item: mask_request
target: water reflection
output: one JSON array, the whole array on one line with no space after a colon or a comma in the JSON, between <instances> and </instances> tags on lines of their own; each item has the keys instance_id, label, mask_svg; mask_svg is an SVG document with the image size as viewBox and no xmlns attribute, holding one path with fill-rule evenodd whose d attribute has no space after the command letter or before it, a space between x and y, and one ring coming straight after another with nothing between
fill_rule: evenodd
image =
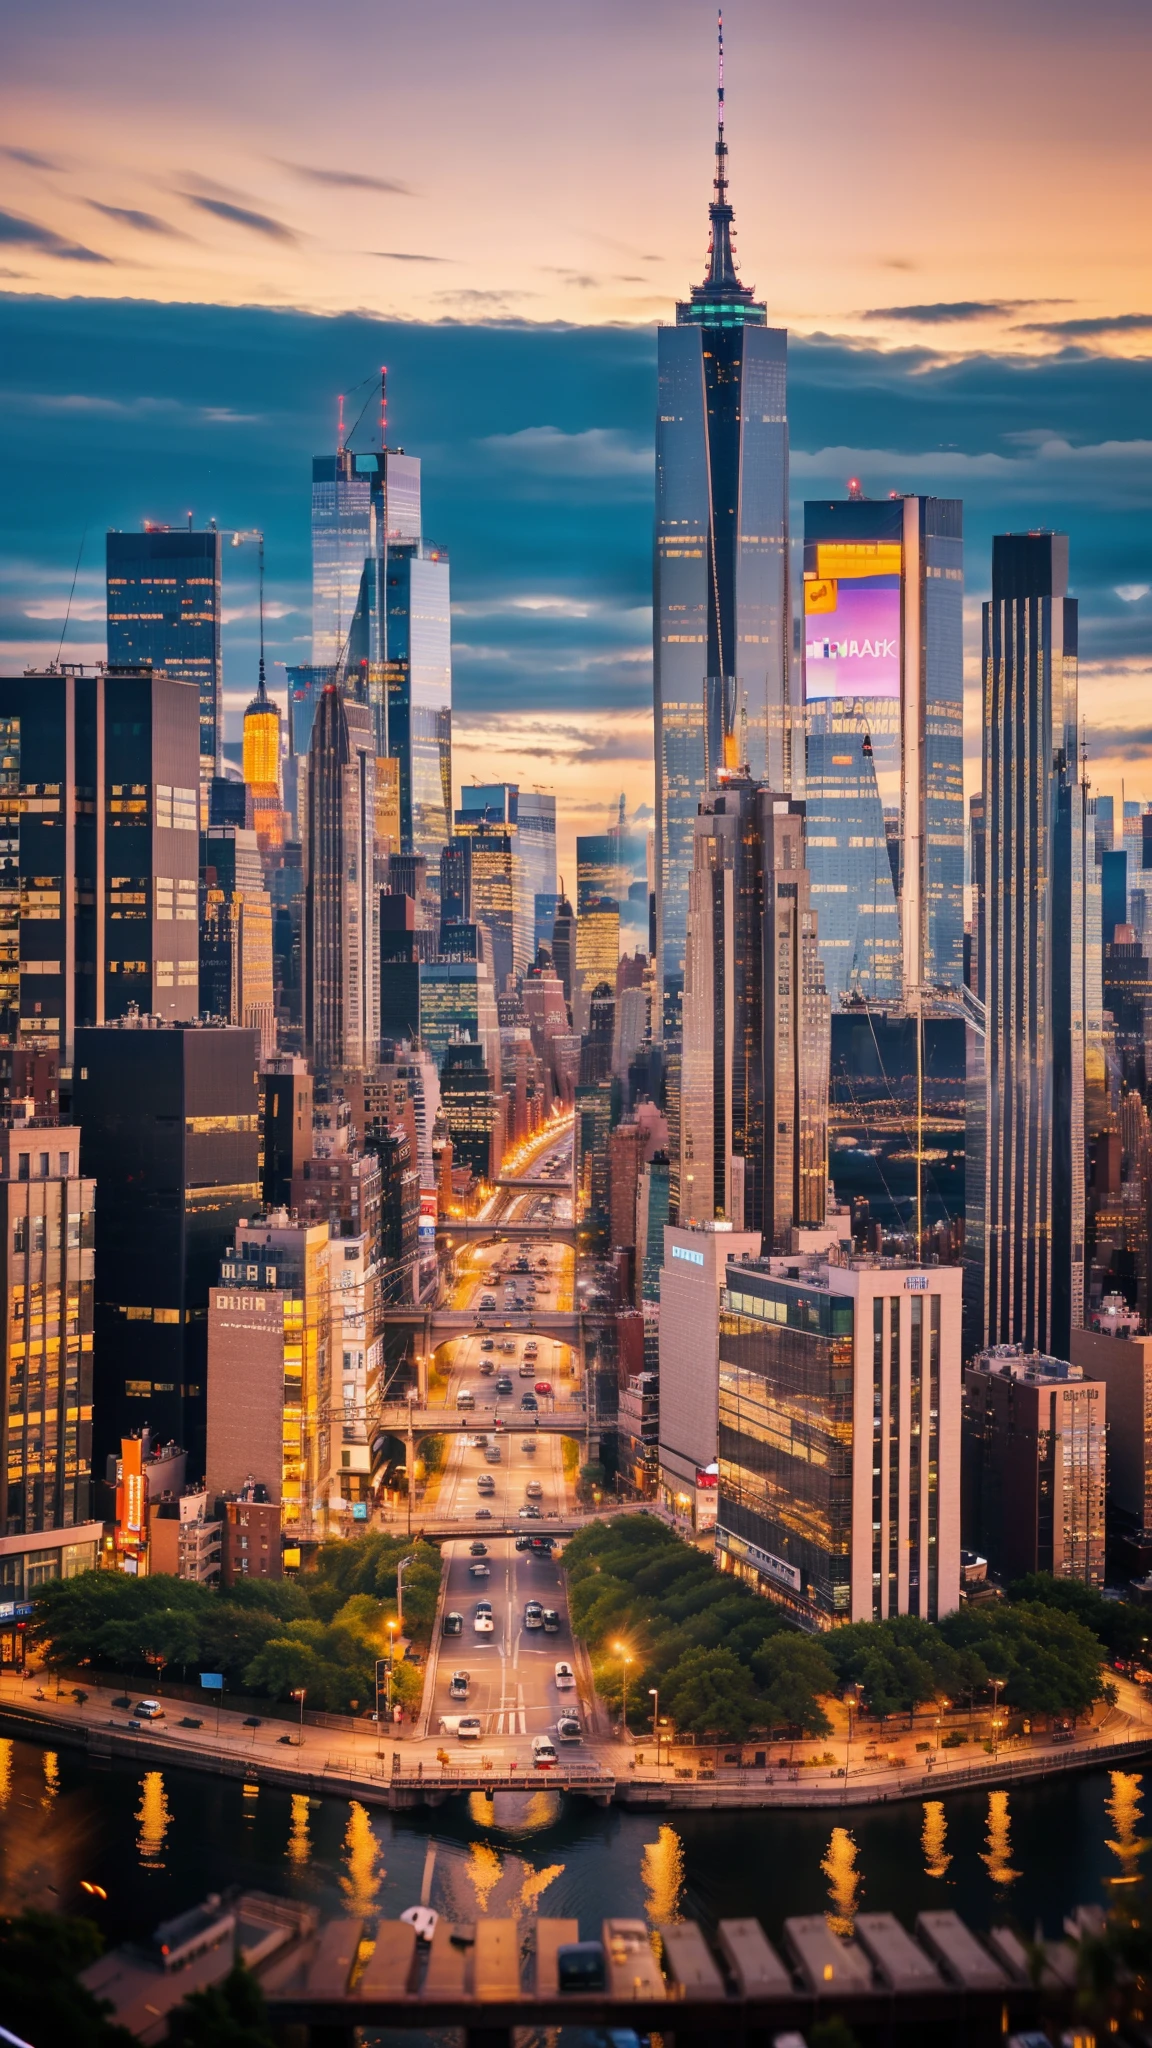
<instances>
[{"instance_id":1,"label":"water reflection","mask_svg":"<svg viewBox=\"0 0 1152 2048\"><path fill-rule=\"evenodd\" d=\"M481 1913L487 1913L489 1898L501 1879L503 1868L500 1856L489 1843L471 1843L469 1851L468 1870L476 1895L478 1908Z\"/></svg>"},{"instance_id":2,"label":"water reflection","mask_svg":"<svg viewBox=\"0 0 1152 2048\"><path fill-rule=\"evenodd\" d=\"M163 1870L166 1866L162 1853L171 1819L166 1797L162 1772L152 1770L143 1777L141 1803L135 1817L140 1829L136 1844L143 1869Z\"/></svg>"},{"instance_id":3,"label":"water reflection","mask_svg":"<svg viewBox=\"0 0 1152 2048\"><path fill-rule=\"evenodd\" d=\"M11 1739L0 1737L0 1812L7 1806L12 1791L12 1778L13 1744Z\"/></svg>"},{"instance_id":4,"label":"water reflection","mask_svg":"<svg viewBox=\"0 0 1152 2048\"><path fill-rule=\"evenodd\" d=\"M925 1860L925 1871L927 1876L934 1879L945 1878L952 1859L946 1852L947 1824L943 1802L939 1801L924 1802L921 1842Z\"/></svg>"},{"instance_id":5,"label":"water reflection","mask_svg":"<svg viewBox=\"0 0 1152 2048\"><path fill-rule=\"evenodd\" d=\"M987 1849L980 1859L985 1865L994 1884L1006 1887L1017 1881L1021 1873L1011 1867L1009 1795L1005 1790L989 1792L986 1839Z\"/></svg>"},{"instance_id":6,"label":"water reflection","mask_svg":"<svg viewBox=\"0 0 1152 2048\"><path fill-rule=\"evenodd\" d=\"M1105 1846L1115 1855L1120 1865L1120 1873L1107 1877L1106 1882L1113 1887L1138 1883L1140 1879L1140 1859L1150 1845L1149 1838L1140 1837L1138 1830L1143 1817L1140 1803L1142 1776L1117 1771L1110 1774L1112 1796L1106 1803L1106 1809L1115 1831L1115 1839L1106 1838Z\"/></svg>"},{"instance_id":7,"label":"water reflection","mask_svg":"<svg viewBox=\"0 0 1152 2048\"><path fill-rule=\"evenodd\" d=\"M524 1912L531 1912L536 1910L541 1896L550 1884L563 1874L566 1866L562 1863L548 1865L536 1873L528 1867L520 1890L519 1905Z\"/></svg>"},{"instance_id":8,"label":"water reflection","mask_svg":"<svg viewBox=\"0 0 1152 2048\"><path fill-rule=\"evenodd\" d=\"M46 1808L51 1808L60 1790L59 1758L56 1752L46 1751L43 1756L43 1771L45 1788L41 1803Z\"/></svg>"},{"instance_id":9,"label":"water reflection","mask_svg":"<svg viewBox=\"0 0 1152 2048\"><path fill-rule=\"evenodd\" d=\"M491 1794L481 1790L474 1790L468 1796L468 1806L470 1817L475 1825L487 1828L495 1826L495 1813L494 1802Z\"/></svg>"},{"instance_id":10,"label":"water reflection","mask_svg":"<svg viewBox=\"0 0 1152 2048\"><path fill-rule=\"evenodd\" d=\"M832 1832L826 1855L820 1866L829 1880L829 1894L833 1910L826 1915L830 1928L837 1934L849 1936L853 1933L855 1916L858 1911L863 1884L862 1875L856 1868L857 1845L851 1832L837 1826Z\"/></svg>"},{"instance_id":11,"label":"water reflection","mask_svg":"<svg viewBox=\"0 0 1152 2048\"><path fill-rule=\"evenodd\" d=\"M352 1801L344 1841L343 1865L345 1873L340 1876L340 1887L351 1915L363 1917L372 1911L379 1886L386 1872L380 1866L381 1852L367 1810L357 1801Z\"/></svg>"},{"instance_id":12,"label":"water reflection","mask_svg":"<svg viewBox=\"0 0 1152 2048\"><path fill-rule=\"evenodd\" d=\"M309 1830L309 1796L304 1794L292 1794L291 1799L291 1827L286 1852L288 1860L299 1867L309 1863L311 1853Z\"/></svg>"},{"instance_id":13,"label":"water reflection","mask_svg":"<svg viewBox=\"0 0 1152 2048\"><path fill-rule=\"evenodd\" d=\"M677 1831L666 1823L660 1827L656 1841L644 1845L641 1866L641 1876L644 1887L646 1911L649 1919L655 1924L676 1921L680 1916L680 1902L685 1876L683 1843Z\"/></svg>"}]
</instances>

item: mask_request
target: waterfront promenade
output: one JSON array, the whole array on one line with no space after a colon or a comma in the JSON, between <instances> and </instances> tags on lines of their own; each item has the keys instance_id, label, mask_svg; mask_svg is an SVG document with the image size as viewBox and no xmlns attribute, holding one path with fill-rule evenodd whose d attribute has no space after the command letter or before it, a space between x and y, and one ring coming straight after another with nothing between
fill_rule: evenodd
<instances>
[{"instance_id":1,"label":"waterfront promenade","mask_svg":"<svg viewBox=\"0 0 1152 2048\"><path fill-rule=\"evenodd\" d=\"M494 1734L471 1746L362 1722L322 1726L222 1708L169 1699L164 1720L130 1730L129 1713L112 1702L130 1696L118 1685L89 1685L83 1706L67 1687L56 1700L54 1681L45 1685L46 1699L35 1699L37 1680L6 1673L0 1681L0 1735L80 1749L95 1761L128 1760L150 1768L168 1764L295 1790L358 1798L367 1804L397 1808L436 1804L466 1791L565 1790L603 1804L656 1809L705 1810L851 1808L944 1796L947 1792L1054 1777L1089 1767L1127 1768L1152 1751L1152 1709L1141 1688L1119 1679L1119 1701L1070 1741L1005 1742L993 1756L978 1744L926 1756L908 1735L886 1739L883 1758L865 1758L865 1738L791 1745L784 1743L663 1748L658 1766L653 1745L601 1737L559 1747L558 1764L547 1772L533 1768L530 1741ZM798 1759L816 1755L834 1760L802 1765Z\"/></svg>"}]
</instances>

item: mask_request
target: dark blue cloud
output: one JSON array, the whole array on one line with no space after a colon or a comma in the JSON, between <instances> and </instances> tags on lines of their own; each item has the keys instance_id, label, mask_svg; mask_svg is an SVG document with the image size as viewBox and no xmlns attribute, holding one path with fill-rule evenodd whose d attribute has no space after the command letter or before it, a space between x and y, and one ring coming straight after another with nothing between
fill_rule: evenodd
<instances>
[{"instance_id":1,"label":"dark blue cloud","mask_svg":"<svg viewBox=\"0 0 1152 2048\"><path fill-rule=\"evenodd\" d=\"M456 702L462 710L634 707L647 701L656 340L653 329L384 323L373 318L110 300L55 300L11 294L0 299L4 396L0 417L0 641L41 639L54 652L60 626L46 615L45 592L67 592L82 529L89 531L79 590L96 598L104 528L187 517L266 531L273 659L308 657L310 457L333 445L337 398L388 365L391 434L424 460L426 531L451 549L456 604ZM923 347L886 352L827 336L792 344L790 378L796 531L803 502L861 474L866 490L926 489L964 497L969 591L984 592L993 532L1046 524L1069 530L1086 659L1152 655L1152 603L1117 593L1149 581L1152 533L1152 363L1067 351L1030 360L979 355L944 363ZM252 616L233 622L226 638L227 681L238 693L250 687L256 666ZM241 550L227 559L229 606L251 612L251 564ZM98 625L78 625L70 639L98 638Z\"/></svg>"}]
</instances>

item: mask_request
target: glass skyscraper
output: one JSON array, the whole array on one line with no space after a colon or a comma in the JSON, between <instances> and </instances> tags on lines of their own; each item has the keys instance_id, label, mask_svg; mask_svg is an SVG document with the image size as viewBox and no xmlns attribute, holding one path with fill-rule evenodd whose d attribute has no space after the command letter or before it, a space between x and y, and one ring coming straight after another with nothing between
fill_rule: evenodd
<instances>
[{"instance_id":1,"label":"glass skyscraper","mask_svg":"<svg viewBox=\"0 0 1152 2048\"><path fill-rule=\"evenodd\" d=\"M177 681L196 683L199 695L200 780L206 782L221 772L223 737L221 620L221 535L217 532L150 526L139 533L111 531L106 535L107 657L110 668L150 664Z\"/></svg>"},{"instance_id":2,"label":"glass skyscraper","mask_svg":"<svg viewBox=\"0 0 1152 2048\"><path fill-rule=\"evenodd\" d=\"M766 308L738 278L732 244L733 209L728 202L722 78L707 276L677 308L676 325L659 329L654 620L657 941L663 1014L657 1025L673 1052L678 1045L694 823L700 799L724 766L745 767L753 780L789 791L792 779L789 694L787 335L766 325Z\"/></svg>"},{"instance_id":3,"label":"glass skyscraper","mask_svg":"<svg viewBox=\"0 0 1152 2048\"><path fill-rule=\"evenodd\" d=\"M421 529L421 478L419 458L384 449L360 453L343 446L333 455L313 458L312 501L313 607L312 661L315 666L330 667L347 662L348 642L359 607L370 618L372 638L368 658L375 664L385 659L379 636L379 587L387 542L419 540ZM368 587L364 589L367 563Z\"/></svg>"},{"instance_id":4,"label":"glass skyscraper","mask_svg":"<svg viewBox=\"0 0 1152 2048\"><path fill-rule=\"evenodd\" d=\"M804 656L807 739L808 860L829 994L897 1007L922 990L958 990L963 982L964 866L962 605L963 601L962 511L960 501L913 497L806 504L804 557Z\"/></svg>"},{"instance_id":5,"label":"glass skyscraper","mask_svg":"<svg viewBox=\"0 0 1152 2048\"><path fill-rule=\"evenodd\" d=\"M411 541L389 546L387 570L387 752L398 759L401 851L426 856L430 877L438 874L439 853L451 834L451 633L449 564L446 551L423 541Z\"/></svg>"}]
</instances>

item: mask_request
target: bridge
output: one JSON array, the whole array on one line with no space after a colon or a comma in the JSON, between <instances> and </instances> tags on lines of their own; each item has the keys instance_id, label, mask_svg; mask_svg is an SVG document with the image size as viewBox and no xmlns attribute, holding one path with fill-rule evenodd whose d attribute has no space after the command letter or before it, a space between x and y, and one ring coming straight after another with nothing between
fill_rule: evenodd
<instances>
[{"instance_id":1,"label":"bridge","mask_svg":"<svg viewBox=\"0 0 1152 2048\"><path fill-rule=\"evenodd\" d=\"M572 1222L511 1221L499 1218L471 1218L457 1219L447 1218L437 1222L437 1235L448 1241L456 1239L468 1240L510 1238L551 1240L574 1246L578 1236L578 1226Z\"/></svg>"},{"instance_id":2,"label":"bridge","mask_svg":"<svg viewBox=\"0 0 1152 2048\"><path fill-rule=\"evenodd\" d=\"M504 1310L482 1312L474 1309L427 1308L415 1305L392 1307L380 1312L384 1325L405 1325L409 1327L426 1327L429 1339L436 1345L460 1334L496 1333L505 1330L519 1334L541 1334L564 1337L564 1341L575 1342L580 1333L583 1314L576 1310Z\"/></svg>"},{"instance_id":3,"label":"bridge","mask_svg":"<svg viewBox=\"0 0 1152 2048\"><path fill-rule=\"evenodd\" d=\"M515 1396L509 1396L503 1409L498 1404L478 1405L475 1409L437 1408L422 1407L414 1402L390 1403L374 1411L369 1418L372 1428L399 1436L406 1434L410 1426L416 1434L473 1433L479 1429L493 1429L495 1418L499 1418L501 1433L534 1431L584 1436L586 1429L586 1413L583 1405L545 1412L520 1411Z\"/></svg>"}]
</instances>

